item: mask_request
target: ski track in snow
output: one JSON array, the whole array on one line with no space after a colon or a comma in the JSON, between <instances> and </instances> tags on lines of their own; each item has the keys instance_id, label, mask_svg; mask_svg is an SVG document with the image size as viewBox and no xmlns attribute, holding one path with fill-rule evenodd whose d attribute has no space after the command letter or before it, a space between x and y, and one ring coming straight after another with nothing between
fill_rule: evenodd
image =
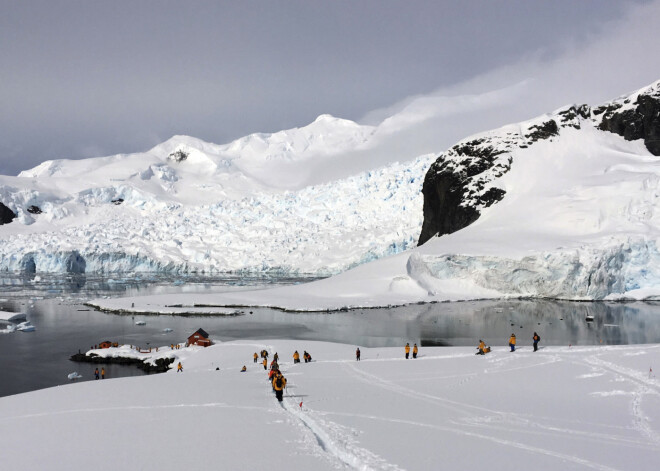
<instances>
[{"instance_id":1,"label":"ski track in snow","mask_svg":"<svg viewBox=\"0 0 660 471\"><path fill-rule=\"evenodd\" d=\"M364 471L376 470L395 471L404 471L399 467L386 461L377 455L366 449L358 446L350 438L351 434L346 432L346 428L338 424L322 420L318 418L313 418L309 410L302 410L297 403L297 398L290 394L285 396L285 400L280 405L293 421L298 423L312 435L321 452L320 456L330 461L338 467L354 469ZM285 393L290 386L295 386L294 382L288 380ZM272 395L271 390L267 394Z\"/></svg>"},{"instance_id":2,"label":"ski track in snow","mask_svg":"<svg viewBox=\"0 0 660 471\"><path fill-rule=\"evenodd\" d=\"M328 415L342 416L347 417L356 417L361 418L415 426L434 429L456 434L487 440L496 443L517 448L534 453L542 454L578 464L593 469L604 471L623 471L618 469L596 463L588 460L538 447L511 440L500 439L492 435L487 435L461 429L439 425L394 418L361 414L333 412L327 412Z\"/></svg>"},{"instance_id":3,"label":"ski track in snow","mask_svg":"<svg viewBox=\"0 0 660 471\"><path fill-rule=\"evenodd\" d=\"M511 412L487 409L454 401L444 398L419 392L399 385L358 369L352 362L345 361L341 363L358 379L371 385L403 395L411 399L421 400L445 407L468 416L459 421L452 421L453 427L446 427L418 422L364 415L329 412L330 415L342 415L397 422L431 428L481 438L514 447L547 455L574 462L589 468L603 470L609 470L616 469L594 462L546 449L541 448L518 441L498 439L492 434L479 434L464 429L465 426L485 428L490 431L519 433L523 432L527 435L533 435L544 434L556 436L564 436L570 434L588 441L601 444L605 440L622 445L638 448L650 448L633 439L607 434L601 434L565 428L544 426L538 422L539 416L532 420ZM635 416L643 424L638 428L657 443L656 437L641 419L638 410ZM561 360L559 355L552 355L544 365L550 364ZM532 366L500 369L498 373L529 368ZM488 416L476 415L475 411L487 412ZM504 363L508 363L510 357L504 357Z\"/></svg>"},{"instance_id":4,"label":"ski track in snow","mask_svg":"<svg viewBox=\"0 0 660 471\"><path fill-rule=\"evenodd\" d=\"M633 417L633 427L655 444L660 445L660 433L653 429L648 418L644 413L642 409L642 402L645 395L660 395L660 384L653 378L648 378L646 374L634 369L626 368L604 360L598 355L585 360L590 364L608 371L616 375L619 375L629 382L633 383L636 387L632 394L631 408Z\"/></svg>"}]
</instances>

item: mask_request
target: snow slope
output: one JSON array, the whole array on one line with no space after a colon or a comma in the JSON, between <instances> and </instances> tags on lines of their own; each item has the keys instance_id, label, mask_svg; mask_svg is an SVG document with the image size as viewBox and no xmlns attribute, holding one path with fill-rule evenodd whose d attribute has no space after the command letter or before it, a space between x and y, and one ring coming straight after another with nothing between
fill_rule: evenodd
<instances>
[{"instance_id":1,"label":"snow slope","mask_svg":"<svg viewBox=\"0 0 660 471\"><path fill-rule=\"evenodd\" d=\"M418 359L405 361L402 348L361 348L362 362L354 361L355 346L300 341L274 340L253 342L237 341L177 351L185 371L151 376L90 381L0 398L0 436L3 469L102 470L118 469L165 470L181 469L193 462L228 469L266 470L278 463L290 470L360 469L365 470L487 469L495 471L532 467L538 470L656 470L660 454L660 383L654 373L660 345L545 347L535 353L525 344L514 353L500 346L484 357L475 356L472 347L421 347ZM275 400L262 367L251 362L253 351L279 352L281 367L289 382L282 407ZM290 356L294 350L311 352L314 362L292 365ZM241 365L248 365L247 373L239 373Z\"/></svg>"}]
</instances>

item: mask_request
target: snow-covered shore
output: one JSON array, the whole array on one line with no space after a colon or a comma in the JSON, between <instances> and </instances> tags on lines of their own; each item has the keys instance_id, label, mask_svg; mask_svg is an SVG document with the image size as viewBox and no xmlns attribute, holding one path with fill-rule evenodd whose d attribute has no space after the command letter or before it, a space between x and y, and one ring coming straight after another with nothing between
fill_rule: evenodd
<instances>
[{"instance_id":1,"label":"snow-covered shore","mask_svg":"<svg viewBox=\"0 0 660 471\"><path fill-rule=\"evenodd\" d=\"M290 470L357 469L411 470L415 469L502 470L531 467L537 469L655 470L660 456L660 385L654 373L660 358L660 345L545 347L534 353L523 338L516 353L500 346L484 357L475 356L473 347L422 347L418 359L404 360L402 348L362 348L360 363L354 360L355 346L305 341L232 341L207 348L179 352L185 371L151 376L92 381L0 398L0 442L3 448L2 467L7 469L96 470L125 469L179 469L202 458L205 465L231 469L265 470L280 466ZM282 408L275 400L261 365L252 363L253 352L266 348L272 354L278 351L288 384ZM293 365L290 358L294 350L311 352L314 362ZM239 373L245 363L249 371Z\"/></svg>"}]
</instances>

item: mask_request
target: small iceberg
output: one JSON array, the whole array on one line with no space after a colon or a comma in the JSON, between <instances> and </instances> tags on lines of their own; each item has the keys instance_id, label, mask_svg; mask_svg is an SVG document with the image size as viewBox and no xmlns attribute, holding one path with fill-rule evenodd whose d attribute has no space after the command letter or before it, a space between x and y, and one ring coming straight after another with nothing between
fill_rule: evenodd
<instances>
[{"instance_id":1,"label":"small iceberg","mask_svg":"<svg viewBox=\"0 0 660 471\"><path fill-rule=\"evenodd\" d=\"M165 328L164 327L163 332L168 333L173 331L173 329L169 328Z\"/></svg>"},{"instance_id":2,"label":"small iceberg","mask_svg":"<svg viewBox=\"0 0 660 471\"><path fill-rule=\"evenodd\" d=\"M36 327L29 322L31 321L26 321L21 323L16 326L16 330L23 332L32 332L36 330Z\"/></svg>"},{"instance_id":3,"label":"small iceberg","mask_svg":"<svg viewBox=\"0 0 660 471\"><path fill-rule=\"evenodd\" d=\"M135 325L142 326L146 325L146 321L139 320L135 322Z\"/></svg>"},{"instance_id":4,"label":"small iceberg","mask_svg":"<svg viewBox=\"0 0 660 471\"><path fill-rule=\"evenodd\" d=\"M73 380L72 381L77 379L82 378L82 374L81 376L78 372L72 372L67 376L69 380Z\"/></svg>"}]
</instances>

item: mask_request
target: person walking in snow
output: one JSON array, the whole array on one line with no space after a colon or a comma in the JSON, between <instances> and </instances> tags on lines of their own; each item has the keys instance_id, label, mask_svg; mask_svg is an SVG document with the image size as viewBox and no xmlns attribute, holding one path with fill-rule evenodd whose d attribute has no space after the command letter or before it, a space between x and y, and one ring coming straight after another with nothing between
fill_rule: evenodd
<instances>
[{"instance_id":1,"label":"person walking in snow","mask_svg":"<svg viewBox=\"0 0 660 471\"><path fill-rule=\"evenodd\" d=\"M515 351L516 339L516 337L514 333L512 333L509 340L510 351L513 352Z\"/></svg>"},{"instance_id":2,"label":"person walking in snow","mask_svg":"<svg viewBox=\"0 0 660 471\"><path fill-rule=\"evenodd\" d=\"M273 357L273 361L278 362L279 356L277 352L276 352Z\"/></svg>"},{"instance_id":3,"label":"person walking in snow","mask_svg":"<svg viewBox=\"0 0 660 471\"><path fill-rule=\"evenodd\" d=\"M101 372L101 379L104 379L105 377L105 371L104 367L102 367Z\"/></svg>"},{"instance_id":4,"label":"person walking in snow","mask_svg":"<svg viewBox=\"0 0 660 471\"><path fill-rule=\"evenodd\" d=\"M267 367L268 363L266 358L264 357L262 364L263 364L264 370L267 370Z\"/></svg>"},{"instance_id":5,"label":"person walking in snow","mask_svg":"<svg viewBox=\"0 0 660 471\"><path fill-rule=\"evenodd\" d=\"M360 361L360 357L361 353L359 347L356 350L356 361Z\"/></svg>"},{"instance_id":6,"label":"person walking in snow","mask_svg":"<svg viewBox=\"0 0 660 471\"><path fill-rule=\"evenodd\" d=\"M100 376L99 377L99 372L98 368L99 367L95 368L94 375L95 375L95 379L98 380Z\"/></svg>"},{"instance_id":7,"label":"person walking in snow","mask_svg":"<svg viewBox=\"0 0 660 471\"><path fill-rule=\"evenodd\" d=\"M293 358L294 364L300 362L300 356L297 350L296 350L293 355Z\"/></svg>"},{"instance_id":8,"label":"person walking in snow","mask_svg":"<svg viewBox=\"0 0 660 471\"><path fill-rule=\"evenodd\" d=\"M180 362L178 362L177 369L177 373L183 371L182 363Z\"/></svg>"},{"instance_id":9,"label":"person walking in snow","mask_svg":"<svg viewBox=\"0 0 660 471\"><path fill-rule=\"evenodd\" d=\"M405 350L405 358L408 359L409 359L410 350L410 346L409 343L406 343Z\"/></svg>"},{"instance_id":10,"label":"person walking in snow","mask_svg":"<svg viewBox=\"0 0 660 471\"><path fill-rule=\"evenodd\" d=\"M538 343L540 340L540 336L535 332L534 331L533 338L533 351L536 352L538 348Z\"/></svg>"},{"instance_id":11,"label":"person walking in snow","mask_svg":"<svg viewBox=\"0 0 660 471\"><path fill-rule=\"evenodd\" d=\"M278 371L274 377L272 381L272 385L275 392L277 398L279 402L283 402L283 392L286 386L286 378Z\"/></svg>"},{"instance_id":12,"label":"person walking in snow","mask_svg":"<svg viewBox=\"0 0 660 471\"><path fill-rule=\"evenodd\" d=\"M258 356L256 352L255 352L253 356L254 360L254 363L257 363L258 362L257 358L258 360Z\"/></svg>"},{"instance_id":13,"label":"person walking in snow","mask_svg":"<svg viewBox=\"0 0 660 471\"><path fill-rule=\"evenodd\" d=\"M413 359L416 359L418 352L418 348L416 342L413 347L413 352L412 350L413 355Z\"/></svg>"}]
</instances>

